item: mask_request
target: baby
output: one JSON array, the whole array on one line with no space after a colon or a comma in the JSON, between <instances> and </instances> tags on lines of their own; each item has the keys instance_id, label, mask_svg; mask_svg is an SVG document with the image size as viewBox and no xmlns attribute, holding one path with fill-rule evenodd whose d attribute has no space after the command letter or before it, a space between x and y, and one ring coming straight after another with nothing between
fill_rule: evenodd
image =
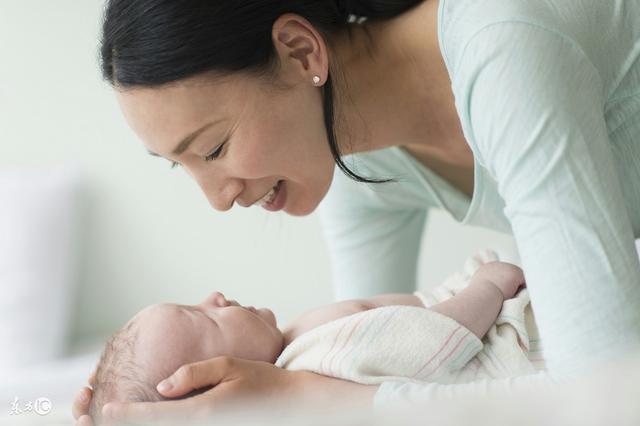
<instances>
[{"instance_id":1,"label":"baby","mask_svg":"<svg viewBox=\"0 0 640 426\"><path fill-rule=\"evenodd\" d=\"M275 363L285 347L302 334L332 321L368 310L395 305L413 306L427 309L418 296L409 294L387 294L366 299L337 302L308 311L280 331L273 312L265 308L244 307L234 300L226 299L222 293L214 292L197 305L158 304L146 308L138 313L119 331L110 338L98 364L94 382L94 393L89 413L99 425L103 405L110 401L157 401L166 399L156 391L156 384L173 373L182 365L220 356L231 356L251 360ZM504 300L513 298L524 283L523 273L517 266L497 261L481 265L471 278L467 287L453 297L428 308L456 321L481 339L494 322L500 311Z\"/></svg>"}]
</instances>

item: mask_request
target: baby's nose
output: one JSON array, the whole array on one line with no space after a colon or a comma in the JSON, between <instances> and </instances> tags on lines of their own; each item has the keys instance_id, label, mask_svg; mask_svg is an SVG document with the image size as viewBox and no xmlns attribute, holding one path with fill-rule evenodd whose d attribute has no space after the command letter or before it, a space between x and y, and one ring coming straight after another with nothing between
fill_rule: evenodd
<instances>
[{"instance_id":1,"label":"baby's nose","mask_svg":"<svg viewBox=\"0 0 640 426\"><path fill-rule=\"evenodd\" d=\"M210 295L207 299L210 303L216 306L225 306L227 305L227 301L225 297L221 292L216 291L211 294Z\"/></svg>"}]
</instances>

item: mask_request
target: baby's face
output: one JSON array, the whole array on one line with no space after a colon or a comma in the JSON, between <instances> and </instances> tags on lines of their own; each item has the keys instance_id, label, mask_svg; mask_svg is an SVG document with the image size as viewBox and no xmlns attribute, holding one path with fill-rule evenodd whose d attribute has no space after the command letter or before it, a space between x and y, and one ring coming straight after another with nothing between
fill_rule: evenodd
<instances>
[{"instance_id":1,"label":"baby's face","mask_svg":"<svg viewBox=\"0 0 640 426\"><path fill-rule=\"evenodd\" d=\"M182 365L224 355L246 359L274 363L283 348L283 335L277 327L275 316L269 309L256 309L242 306L233 300L227 300L222 293L214 292L198 305L159 304L148 307L137 314L131 321L137 321L138 335L136 342L136 357L149 371L150 379L159 381Z\"/></svg>"}]
</instances>

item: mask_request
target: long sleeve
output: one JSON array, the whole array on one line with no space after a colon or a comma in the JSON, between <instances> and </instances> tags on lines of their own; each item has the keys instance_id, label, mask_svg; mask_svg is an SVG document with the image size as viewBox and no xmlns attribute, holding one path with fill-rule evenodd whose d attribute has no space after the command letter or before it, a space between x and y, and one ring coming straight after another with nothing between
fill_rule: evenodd
<instances>
[{"instance_id":1,"label":"long sleeve","mask_svg":"<svg viewBox=\"0 0 640 426\"><path fill-rule=\"evenodd\" d=\"M528 23L511 21L486 26L471 38L457 62L452 81L466 136L476 157L498 183L498 190L505 202L505 214L512 225L545 352L548 371L528 376L457 385L383 383L376 395L376 405L400 402L418 404L422 400L530 389L541 390L552 384L581 374L599 362L636 348L640 343L640 270L630 218L624 202L604 116L604 91L597 71L580 48L562 35Z\"/></svg>"},{"instance_id":2,"label":"long sleeve","mask_svg":"<svg viewBox=\"0 0 640 426\"><path fill-rule=\"evenodd\" d=\"M400 405L419 406L422 401L452 400L477 395L486 395L490 394L495 396L506 395L519 391L536 390L543 391L554 385L554 380L547 372L541 371L536 374L498 379L482 379L470 383L445 385L434 383L386 382L381 385L374 398L374 405L377 409Z\"/></svg>"},{"instance_id":3,"label":"long sleeve","mask_svg":"<svg viewBox=\"0 0 640 426\"><path fill-rule=\"evenodd\" d=\"M498 182L498 191L505 201L505 214L510 221L520 253L549 368L552 373L573 375L591 363L631 348L640 344L640 267L634 244L633 230L623 198L604 118L604 90L597 70L578 46L562 35L531 24L519 22L504 22L485 27L466 46L455 77L459 84L455 89L466 102L459 106L471 128L469 138L475 154Z\"/></svg>"},{"instance_id":4,"label":"long sleeve","mask_svg":"<svg viewBox=\"0 0 640 426\"><path fill-rule=\"evenodd\" d=\"M417 263L422 235L427 215L426 207L416 205L405 209L396 206L380 205L372 206L370 197L373 193L370 188L393 195L392 187L368 187L350 180L337 169L336 174L329 194L324 199L319 209L319 215L331 259L335 292L338 300L368 297L379 294L390 293L412 293L416 288Z\"/></svg>"}]
</instances>

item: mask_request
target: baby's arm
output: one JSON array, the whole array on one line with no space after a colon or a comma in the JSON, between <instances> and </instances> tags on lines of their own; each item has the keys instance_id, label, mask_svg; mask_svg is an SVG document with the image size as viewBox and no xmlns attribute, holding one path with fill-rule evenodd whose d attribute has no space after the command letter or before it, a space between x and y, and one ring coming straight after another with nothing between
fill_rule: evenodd
<instances>
[{"instance_id":1,"label":"baby's arm","mask_svg":"<svg viewBox=\"0 0 640 426\"><path fill-rule=\"evenodd\" d=\"M495 320L501 308L503 299L510 298L516 293L517 289L524 281L522 271L516 266L500 262L490 262L481 266L471 280L470 285L458 294L447 300L430 308L457 321L480 337L484 335ZM412 294L384 294L364 299L342 301L319 307L306 312L283 329L286 345L298 336L325 323L360 312L385 306L402 305L408 306L425 307L419 298Z\"/></svg>"},{"instance_id":2,"label":"baby's arm","mask_svg":"<svg viewBox=\"0 0 640 426\"><path fill-rule=\"evenodd\" d=\"M501 309L504 300L514 297L520 286L525 283L522 271L518 266L501 262L490 262L481 266L472 277L469 286L453 297L431 307L430 309L453 319L474 333L481 340L489 329L494 323Z\"/></svg>"},{"instance_id":3,"label":"baby's arm","mask_svg":"<svg viewBox=\"0 0 640 426\"><path fill-rule=\"evenodd\" d=\"M424 306L418 297L411 294L386 294L363 299L357 299L337 302L310 310L306 312L293 321L282 330L285 337L285 346L300 335L314 328L334 320L368 310L385 306L400 305L414 306L424 308Z\"/></svg>"}]
</instances>

